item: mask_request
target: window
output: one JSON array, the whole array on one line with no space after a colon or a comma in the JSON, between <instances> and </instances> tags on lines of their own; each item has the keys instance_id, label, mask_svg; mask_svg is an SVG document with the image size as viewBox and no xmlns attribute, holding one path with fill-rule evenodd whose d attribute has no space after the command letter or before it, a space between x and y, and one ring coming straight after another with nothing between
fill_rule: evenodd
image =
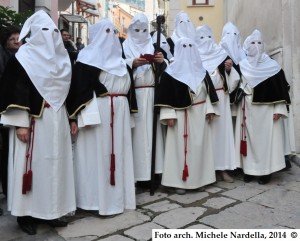
<instances>
[{"instance_id":1,"label":"window","mask_svg":"<svg viewBox=\"0 0 300 241\"><path fill-rule=\"evenodd\" d=\"M208 0L193 0L192 3L194 5L208 5Z\"/></svg>"},{"instance_id":2,"label":"window","mask_svg":"<svg viewBox=\"0 0 300 241\"><path fill-rule=\"evenodd\" d=\"M189 7L196 6L214 6L214 1L216 0L187 0L187 6L191 6Z\"/></svg>"}]
</instances>

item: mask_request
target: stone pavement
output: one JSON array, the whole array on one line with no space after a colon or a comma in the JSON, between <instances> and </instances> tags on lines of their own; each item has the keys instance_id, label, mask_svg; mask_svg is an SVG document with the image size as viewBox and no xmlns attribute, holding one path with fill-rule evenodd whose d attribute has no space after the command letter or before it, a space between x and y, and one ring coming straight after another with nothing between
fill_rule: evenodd
<instances>
[{"instance_id":1,"label":"stone pavement","mask_svg":"<svg viewBox=\"0 0 300 241\"><path fill-rule=\"evenodd\" d=\"M177 228L190 229L210 229L219 228L228 229L232 228L237 229L261 229L270 228L274 229L291 228L300 228L300 162L296 155L292 162L292 169L275 173L270 183L266 185L260 185L255 181L245 184L241 175L237 175L234 183L227 183L220 181L206 187L204 192L189 191L186 195L179 195L170 190L161 187L154 196L150 196L148 191L137 190L137 209L133 211L127 211L123 214L112 217L101 217L78 209L76 215L68 217L70 222L67 227L53 229L46 225L39 225L37 235L29 236L20 230L16 222L16 218L10 215L6 210L6 202L4 196L0 193L0 205L4 210L4 215L0 217L0 241L81 241L93 241L97 240L114 241L151 240L151 229L173 229Z\"/></svg>"}]
</instances>

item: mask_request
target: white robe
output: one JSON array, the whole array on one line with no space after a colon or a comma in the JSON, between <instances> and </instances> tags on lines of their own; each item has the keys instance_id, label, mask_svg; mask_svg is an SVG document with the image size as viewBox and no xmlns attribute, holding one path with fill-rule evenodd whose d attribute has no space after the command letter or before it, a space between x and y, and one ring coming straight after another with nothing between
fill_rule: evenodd
<instances>
[{"instance_id":1,"label":"white robe","mask_svg":"<svg viewBox=\"0 0 300 241\"><path fill-rule=\"evenodd\" d=\"M151 169L152 147L153 126L154 94L154 87L149 87L147 88L136 88L136 96L138 108L138 113L134 113L135 128L132 129L133 149L134 167L135 181L147 181L151 179ZM163 165L164 146L163 135L163 130L161 125L159 121L157 121L156 146L155 173L162 173ZM154 86L154 74L152 69L150 66L143 75L138 75L134 74L135 87L146 86Z\"/></svg>"},{"instance_id":2,"label":"white robe","mask_svg":"<svg viewBox=\"0 0 300 241\"><path fill-rule=\"evenodd\" d=\"M185 110L176 110L169 108L161 108L160 115L160 119L163 124L166 124L167 119L176 119L176 124L172 127L168 127L167 132L165 150L164 166L162 178L162 185L172 187L186 189L196 189L216 181L213 154L212 143L211 128L206 119L206 114L211 113L215 113L206 90L205 82L202 82L198 88L196 95L193 95L194 103L200 102L206 100L206 102L204 103L192 106L187 109L188 116L187 121L187 132L188 136L187 143L187 154L186 158L187 162L189 175L186 181L182 181L182 177L184 165L184 122Z\"/></svg>"},{"instance_id":3,"label":"white robe","mask_svg":"<svg viewBox=\"0 0 300 241\"><path fill-rule=\"evenodd\" d=\"M10 127L10 142L8 176L9 174L8 185L8 210L15 216L31 216L37 218L49 220L58 218L76 210L74 180L70 129L65 107L63 106L56 112L50 107L44 109L41 118L35 118L35 132L32 159L32 170L33 174L32 185L32 189L24 195L22 193L22 181L25 170L27 144L20 141L16 136L15 127ZM21 110L13 110L11 109L1 116L1 122L7 125L14 126L29 127L29 121L28 112Z\"/></svg>"},{"instance_id":4,"label":"white robe","mask_svg":"<svg viewBox=\"0 0 300 241\"><path fill-rule=\"evenodd\" d=\"M214 155L215 170L232 170L236 169L235 153L233 128L229 94L224 92L223 85L223 81L217 69L211 76L214 85L219 99L219 102L214 106L220 115L219 117L214 119L214 120L211 124ZM226 75L229 91L230 92L235 89L240 78L236 70L232 69L230 75Z\"/></svg>"},{"instance_id":5,"label":"white robe","mask_svg":"<svg viewBox=\"0 0 300 241\"><path fill-rule=\"evenodd\" d=\"M284 129L284 138L285 155L294 155L296 152L295 137L295 133L293 115L293 109L291 104L289 107L289 109L288 118L283 119L282 122Z\"/></svg>"},{"instance_id":6,"label":"white robe","mask_svg":"<svg viewBox=\"0 0 300 241\"><path fill-rule=\"evenodd\" d=\"M240 155L240 143L242 130L241 126L242 120L242 106L244 100L240 102L237 109L237 113L235 137L235 145L237 165L242 168L245 174L258 176L267 175L285 168L284 151L284 134L282 120L280 119L276 121L273 120L273 114L282 114L286 119L287 115L287 111L285 103L271 104L252 104L252 93L253 89L246 85L246 80L242 76L242 86L246 86L244 91L248 94L244 97L246 101L245 105L246 125L247 157Z\"/></svg>"},{"instance_id":7,"label":"white robe","mask_svg":"<svg viewBox=\"0 0 300 241\"><path fill-rule=\"evenodd\" d=\"M77 207L88 210L99 210L99 215L112 215L121 213L126 209L135 209L136 205L135 198L135 193L132 148L130 114L127 97L121 96L113 98L114 112L114 142L115 164L115 186L110 185L110 168L111 144L112 140L110 123L111 119L111 101L109 96L97 98L98 110L100 114L101 123L97 125L87 126L80 129L77 138L74 157L75 161L75 173L76 195ZM130 87L130 79L128 73L123 77L112 75L102 71L100 75L100 82L105 85L109 93L116 94L127 94Z\"/></svg>"}]
</instances>

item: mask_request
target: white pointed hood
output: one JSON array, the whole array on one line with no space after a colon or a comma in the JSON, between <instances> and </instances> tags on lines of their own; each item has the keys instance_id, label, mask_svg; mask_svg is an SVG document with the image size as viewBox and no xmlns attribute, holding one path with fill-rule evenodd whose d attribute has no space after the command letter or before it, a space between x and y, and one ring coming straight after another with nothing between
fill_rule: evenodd
<instances>
[{"instance_id":1,"label":"white pointed hood","mask_svg":"<svg viewBox=\"0 0 300 241\"><path fill-rule=\"evenodd\" d=\"M26 43L21 46L16 54L16 57L25 70L39 93L52 108L57 112L63 104L68 94L71 81L71 63L67 51L64 46L61 35L55 24L46 12L40 10L27 19L20 33L19 40L21 40L27 36L30 31L30 37L26 38Z\"/></svg>"},{"instance_id":2,"label":"white pointed hood","mask_svg":"<svg viewBox=\"0 0 300 241\"><path fill-rule=\"evenodd\" d=\"M242 74L247 80L250 87L253 88L265 80L274 75L278 73L282 69L277 62L269 57L265 52L264 44L263 39L261 34L259 30L254 30L251 35L248 36L245 41L243 47L247 57L245 58L239 63Z\"/></svg>"},{"instance_id":3,"label":"white pointed hood","mask_svg":"<svg viewBox=\"0 0 300 241\"><path fill-rule=\"evenodd\" d=\"M196 28L196 41L198 45L198 51L199 51L204 68L208 71L209 74L212 74L217 68L226 58L228 56L225 50L217 45L214 40L213 37L212 31L210 27L206 25L204 25Z\"/></svg>"},{"instance_id":4,"label":"white pointed hood","mask_svg":"<svg viewBox=\"0 0 300 241\"><path fill-rule=\"evenodd\" d=\"M123 42L123 47L124 53L126 58L130 59L135 58L139 58L141 54L154 54L154 48L151 36L148 29L148 19L145 14L139 13L134 16L128 28L128 35L127 39ZM136 73L138 75L143 75L143 74L146 70L150 68L150 64L146 64L137 68Z\"/></svg>"},{"instance_id":5,"label":"white pointed hood","mask_svg":"<svg viewBox=\"0 0 300 241\"><path fill-rule=\"evenodd\" d=\"M120 76L124 76L127 72L126 63L122 56L122 47L118 37L115 33L115 28L112 22L108 19L101 19L99 22L91 26L90 30L90 44L80 51L77 60L79 62L96 67L109 73L115 75Z\"/></svg>"},{"instance_id":6,"label":"white pointed hood","mask_svg":"<svg viewBox=\"0 0 300 241\"><path fill-rule=\"evenodd\" d=\"M201 59L199 53L198 55L197 47L196 43L191 39L186 38L182 38L177 41L175 46L174 53L174 61L167 67L166 72L174 78L179 81L189 86L191 90L195 93L197 92L197 89L203 80L206 74L206 70L203 68Z\"/></svg>"},{"instance_id":7,"label":"white pointed hood","mask_svg":"<svg viewBox=\"0 0 300 241\"><path fill-rule=\"evenodd\" d=\"M235 25L234 25L230 22L229 22L224 25L222 34L222 38L219 45L225 50L234 63L238 65L241 60L246 57L246 56L241 46L240 40L241 41L240 33Z\"/></svg>"},{"instance_id":8,"label":"white pointed hood","mask_svg":"<svg viewBox=\"0 0 300 241\"><path fill-rule=\"evenodd\" d=\"M175 28L171 36L172 41L173 39L174 45L180 38L184 37L189 38L193 40L195 40L196 32L195 33L195 28L187 13L183 12L185 11L181 11L176 15L175 24Z\"/></svg>"}]
</instances>

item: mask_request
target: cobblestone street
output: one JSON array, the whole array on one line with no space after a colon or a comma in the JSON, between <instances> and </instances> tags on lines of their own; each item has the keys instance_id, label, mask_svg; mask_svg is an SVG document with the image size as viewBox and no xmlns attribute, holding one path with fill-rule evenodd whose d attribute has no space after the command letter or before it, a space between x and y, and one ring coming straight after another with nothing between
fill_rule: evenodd
<instances>
[{"instance_id":1,"label":"cobblestone street","mask_svg":"<svg viewBox=\"0 0 300 241\"><path fill-rule=\"evenodd\" d=\"M291 169L274 174L270 183L266 185L259 185L255 180L246 184L242 181L242 175L237 175L234 183L227 183L220 181L206 187L204 192L189 191L186 195L178 195L172 190L161 187L154 196L150 196L148 191L137 189L137 209L133 211L127 211L123 214L111 217L102 217L92 213L88 213L78 209L75 216L67 217L70 222L67 227L53 229L46 225L38 225L38 235L29 236L21 231L18 226L15 218L6 211L6 201L2 193L0 197L0 204L4 211L4 215L0 217L0 241L20 241L64 241L92 241L96 240L115 241L146 240L151 240L151 229L174 229L178 228L189 229L206 229L217 228L229 229L233 228L254 229L265 229L300 228L300 173L299 160L296 156L293 160Z\"/></svg>"}]
</instances>

